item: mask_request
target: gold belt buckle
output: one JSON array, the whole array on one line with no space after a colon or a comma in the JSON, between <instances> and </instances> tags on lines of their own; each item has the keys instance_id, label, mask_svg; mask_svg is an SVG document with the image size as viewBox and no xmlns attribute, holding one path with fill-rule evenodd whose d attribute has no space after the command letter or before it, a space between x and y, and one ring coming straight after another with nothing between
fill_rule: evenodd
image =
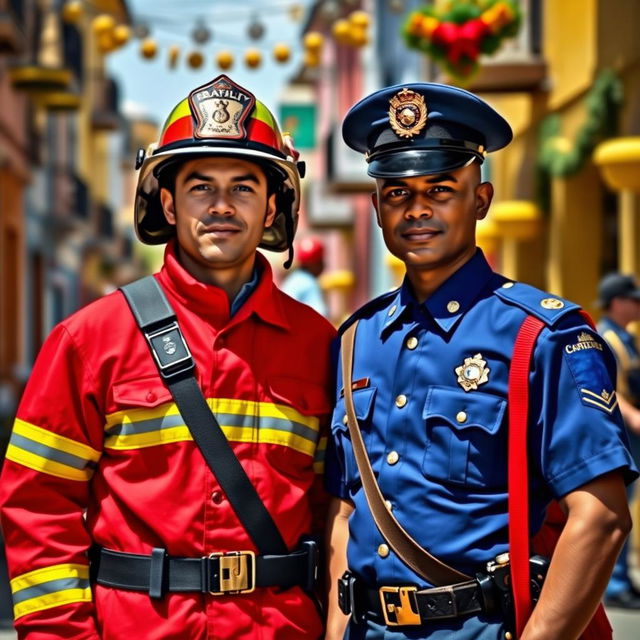
<instances>
[{"instance_id":1,"label":"gold belt buckle","mask_svg":"<svg viewBox=\"0 0 640 640\"><path fill-rule=\"evenodd\" d=\"M382 611L386 626L421 625L422 621L420 617L415 599L416 587L408 586L404 586L386 587L384 586L379 588L379 595L382 607ZM388 598L393 595L397 596L397 602L389 602Z\"/></svg>"},{"instance_id":2,"label":"gold belt buckle","mask_svg":"<svg viewBox=\"0 0 640 640\"><path fill-rule=\"evenodd\" d=\"M220 592L209 591L211 595L239 594L252 593L255 589L255 570L256 564L255 553L252 551L233 551L224 553L220 552L215 552L208 555L210 559L215 557L219 557L219 582Z\"/></svg>"}]
</instances>

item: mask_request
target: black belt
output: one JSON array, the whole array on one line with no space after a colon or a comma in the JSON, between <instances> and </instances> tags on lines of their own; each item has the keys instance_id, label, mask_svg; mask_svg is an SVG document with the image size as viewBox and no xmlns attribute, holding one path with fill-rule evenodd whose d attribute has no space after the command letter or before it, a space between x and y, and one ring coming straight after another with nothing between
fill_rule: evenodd
<instances>
[{"instance_id":1,"label":"black belt","mask_svg":"<svg viewBox=\"0 0 640 640\"><path fill-rule=\"evenodd\" d=\"M339 581L339 602L341 610L346 614L352 614L354 621L361 622L366 618L389 626L398 626L421 625L431 621L461 617L483 611L481 586L474 580L447 586L419 590L413 586L383 586L376 589L372 589L363 584L354 575L347 572Z\"/></svg>"},{"instance_id":2,"label":"black belt","mask_svg":"<svg viewBox=\"0 0 640 640\"><path fill-rule=\"evenodd\" d=\"M191 591L222 595L250 593L257 587L277 586L284 588L300 586L308 592L312 591L317 571L317 544L313 541L303 541L299 549L287 555L267 555L257 556L251 551L216 553L200 558L169 557L164 549L154 549L150 556L126 553L102 548L96 551L92 574L98 584L126 590L147 591L152 598L160 598L167 592L187 592Z\"/></svg>"}]
</instances>

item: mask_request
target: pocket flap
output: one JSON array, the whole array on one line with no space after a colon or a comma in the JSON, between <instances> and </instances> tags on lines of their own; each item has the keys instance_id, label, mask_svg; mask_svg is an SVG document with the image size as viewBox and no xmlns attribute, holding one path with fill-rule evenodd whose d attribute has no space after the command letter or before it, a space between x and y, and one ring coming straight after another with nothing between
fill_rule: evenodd
<instances>
[{"instance_id":1,"label":"pocket flap","mask_svg":"<svg viewBox=\"0 0 640 640\"><path fill-rule=\"evenodd\" d=\"M332 407L328 391L322 385L295 378L277 376L269 379L269 387L270 395L278 401L297 410L304 415L315 416L329 415Z\"/></svg>"},{"instance_id":2,"label":"pocket flap","mask_svg":"<svg viewBox=\"0 0 640 640\"><path fill-rule=\"evenodd\" d=\"M498 396L486 393L469 393L449 387L431 386L428 392L423 411L423 419L437 417L445 420L457 429L463 429L471 427L481 428L489 433L495 433L501 425L506 405L506 400Z\"/></svg>"},{"instance_id":3,"label":"pocket flap","mask_svg":"<svg viewBox=\"0 0 640 640\"><path fill-rule=\"evenodd\" d=\"M114 403L119 407L152 407L172 401L172 397L169 390L158 377L150 377L115 383L112 388Z\"/></svg>"},{"instance_id":4,"label":"pocket flap","mask_svg":"<svg viewBox=\"0 0 640 640\"><path fill-rule=\"evenodd\" d=\"M353 391L353 400L356 416L360 422L368 419L371 413L373 407L374 399L377 390L374 386L362 389ZM346 415L346 408L343 396L337 403L334 413L334 425L341 428L348 429L344 418Z\"/></svg>"}]
</instances>

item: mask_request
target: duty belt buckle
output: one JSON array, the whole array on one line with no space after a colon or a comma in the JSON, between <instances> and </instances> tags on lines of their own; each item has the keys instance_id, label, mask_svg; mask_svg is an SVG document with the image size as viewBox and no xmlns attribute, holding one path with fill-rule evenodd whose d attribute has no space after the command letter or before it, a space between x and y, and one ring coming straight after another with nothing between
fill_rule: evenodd
<instances>
[{"instance_id":1,"label":"duty belt buckle","mask_svg":"<svg viewBox=\"0 0 640 640\"><path fill-rule=\"evenodd\" d=\"M388 587L384 586L379 588L379 595L381 603L383 616L387 626L422 625L422 621L418 611L415 595L417 588L410 586L402 586Z\"/></svg>"},{"instance_id":2,"label":"duty belt buckle","mask_svg":"<svg viewBox=\"0 0 640 640\"><path fill-rule=\"evenodd\" d=\"M256 575L255 569L256 567L256 560L254 551L234 551L226 553L216 552L209 554L209 559L216 557L219 559L219 587L220 591L208 591L213 595L236 594L252 593L255 589Z\"/></svg>"}]
</instances>

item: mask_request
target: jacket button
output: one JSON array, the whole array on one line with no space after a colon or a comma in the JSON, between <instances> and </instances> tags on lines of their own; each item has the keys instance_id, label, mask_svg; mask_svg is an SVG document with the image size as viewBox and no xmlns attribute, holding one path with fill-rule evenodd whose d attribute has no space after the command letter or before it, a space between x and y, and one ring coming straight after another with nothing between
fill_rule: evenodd
<instances>
[{"instance_id":1,"label":"jacket button","mask_svg":"<svg viewBox=\"0 0 640 640\"><path fill-rule=\"evenodd\" d=\"M399 408L403 408L407 403L407 399L406 395L402 394L401 394L396 397L395 402L396 406Z\"/></svg>"},{"instance_id":2,"label":"jacket button","mask_svg":"<svg viewBox=\"0 0 640 640\"><path fill-rule=\"evenodd\" d=\"M407 348L410 350L414 350L418 345L418 339L414 336L412 336L407 339L406 344Z\"/></svg>"},{"instance_id":3,"label":"jacket button","mask_svg":"<svg viewBox=\"0 0 640 640\"><path fill-rule=\"evenodd\" d=\"M378 555L383 558L387 557L388 556L390 551L388 545L384 544L380 544L377 550Z\"/></svg>"},{"instance_id":4,"label":"jacket button","mask_svg":"<svg viewBox=\"0 0 640 640\"><path fill-rule=\"evenodd\" d=\"M348 417L346 413L345 413L342 420L343 424L347 425L348 423Z\"/></svg>"},{"instance_id":5,"label":"jacket button","mask_svg":"<svg viewBox=\"0 0 640 640\"><path fill-rule=\"evenodd\" d=\"M457 413L456 417L456 421L461 424L467 421L467 416L466 412L462 411L461 411Z\"/></svg>"},{"instance_id":6,"label":"jacket button","mask_svg":"<svg viewBox=\"0 0 640 640\"><path fill-rule=\"evenodd\" d=\"M150 391L149 391L146 396L147 403L148 402L154 402L157 398L156 394L154 392Z\"/></svg>"},{"instance_id":7,"label":"jacket button","mask_svg":"<svg viewBox=\"0 0 640 640\"><path fill-rule=\"evenodd\" d=\"M211 497L211 501L215 504L220 504L223 500L223 495L221 491L217 490L215 490L214 492L213 490Z\"/></svg>"},{"instance_id":8,"label":"jacket button","mask_svg":"<svg viewBox=\"0 0 640 640\"><path fill-rule=\"evenodd\" d=\"M392 451L388 453L386 460L389 465L393 465L397 463L399 459L399 455L397 451Z\"/></svg>"}]
</instances>

